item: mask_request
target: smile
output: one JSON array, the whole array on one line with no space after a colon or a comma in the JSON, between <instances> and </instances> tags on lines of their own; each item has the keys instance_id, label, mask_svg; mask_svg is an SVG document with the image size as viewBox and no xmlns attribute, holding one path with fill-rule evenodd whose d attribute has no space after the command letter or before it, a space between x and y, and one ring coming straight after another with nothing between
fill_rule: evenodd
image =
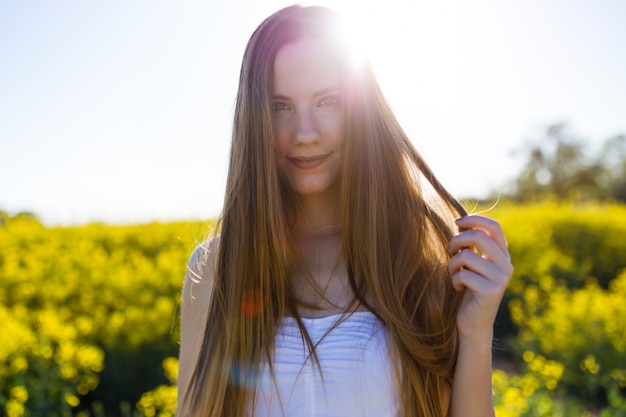
<instances>
[{"instance_id":1,"label":"smile","mask_svg":"<svg viewBox=\"0 0 626 417\"><path fill-rule=\"evenodd\" d=\"M330 154L326 154L322 155L305 156L289 157L287 158L291 164L300 169L304 170L308 170L313 169L319 166L327 160Z\"/></svg>"}]
</instances>

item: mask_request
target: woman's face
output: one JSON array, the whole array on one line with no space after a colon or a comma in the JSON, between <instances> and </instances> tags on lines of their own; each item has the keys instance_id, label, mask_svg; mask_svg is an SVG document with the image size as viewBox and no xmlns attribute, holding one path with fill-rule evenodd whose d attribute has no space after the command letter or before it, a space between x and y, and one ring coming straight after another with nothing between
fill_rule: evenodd
<instances>
[{"instance_id":1,"label":"woman's face","mask_svg":"<svg viewBox=\"0 0 626 417\"><path fill-rule=\"evenodd\" d=\"M327 43L313 38L305 38L296 42L285 45L278 51L274 66L272 100L273 122L279 167L287 177L293 190L301 196L318 194L337 193L341 168L343 144L345 139L345 112L344 108L342 78L337 57Z\"/></svg>"}]
</instances>

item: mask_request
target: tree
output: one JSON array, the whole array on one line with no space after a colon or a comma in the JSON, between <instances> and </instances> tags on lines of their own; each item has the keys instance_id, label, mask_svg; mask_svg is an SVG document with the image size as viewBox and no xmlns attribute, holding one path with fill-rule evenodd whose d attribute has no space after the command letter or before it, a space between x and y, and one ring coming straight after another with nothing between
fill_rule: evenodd
<instances>
[{"instance_id":1,"label":"tree","mask_svg":"<svg viewBox=\"0 0 626 417\"><path fill-rule=\"evenodd\" d=\"M603 185L607 190L609 197L621 201L626 202L626 135L621 134L614 137L605 142L600 155L600 159L604 168Z\"/></svg>"},{"instance_id":2,"label":"tree","mask_svg":"<svg viewBox=\"0 0 626 417\"><path fill-rule=\"evenodd\" d=\"M601 152L594 157L589 151L584 141L574 135L564 122L548 126L543 137L536 141L530 143L516 153L524 153L526 157L525 166L514 181L510 197L518 201L530 201L550 197L559 200L614 199L626 201L626 136L620 135L605 142Z\"/></svg>"}]
</instances>

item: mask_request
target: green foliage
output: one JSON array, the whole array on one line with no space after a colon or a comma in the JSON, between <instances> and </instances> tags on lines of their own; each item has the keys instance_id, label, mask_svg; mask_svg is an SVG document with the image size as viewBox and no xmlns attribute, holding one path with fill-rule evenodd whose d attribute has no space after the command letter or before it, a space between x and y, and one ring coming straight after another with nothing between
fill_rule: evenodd
<instances>
[{"instance_id":1,"label":"green foliage","mask_svg":"<svg viewBox=\"0 0 626 417\"><path fill-rule=\"evenodd\" d=\"M519 202L531 202L539 199L554 198L560 201L599 199L609 199L626 201L626 135L619 135L605 141L602 148L595 154L589 150L584 141L572 133L565 123L548 126L543 136L534 142L527 144L521 151L526 159L525 165L514 181L510 197Z\"/></svg>"},{"instance_id":2,"label":"green foliage","mask_svg":"<svg viewBox=\"0 0 626 417\"><path fill-rule=\"evenodd\" d=\"M137 405L139 412L146 417L174 417L177 401L177 396L176 385L178 373L178 358L169 357L164 360L162 364L164 372L170 384L168 385L160 385L153 390L143 394Z\"/></svg>"}]
</instances>

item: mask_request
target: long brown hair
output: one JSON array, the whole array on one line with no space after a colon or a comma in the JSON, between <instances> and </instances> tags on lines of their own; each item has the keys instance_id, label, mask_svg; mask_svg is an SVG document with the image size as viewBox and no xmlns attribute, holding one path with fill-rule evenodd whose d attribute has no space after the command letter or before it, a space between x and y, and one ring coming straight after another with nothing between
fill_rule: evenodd
<instances>
[{"instance_id":1,"label":"long brown hair","mask_svg":"<svg viewBox=\"0 0 626 417\"><path fill-rule=\"evenodd\" d=\"M464 209L439 183L409 140L386 102L369 65L365 63L359 70L349 73L345 102L347 123L342 180L341 205L344 252L350 283L357 301L377 315L389 330L393 360L403 417L444 417L444 393L453 377L457 348L456 316L462 295L453 290L448 276L446 247L453 233L451 218L466 214ZM297 302L289 290L288 279L298 262L289 231L293 216L293 198L277 167L270 109L274 61L279 48L307 36L322 38L341 47L335 38L339 18L327 8L292 6L281 10L266 19L253 34L244 53L235 112L229 170L219 243L214 263L214 282L202 346L185 401L192 417L243 417L254 403L256 382L262 359L272 368L271 355L277 323L287 314L298 317ZM424 179L435 192L428 200L421 189ZM300 326L307 341L306 328Z\"/></svg>"}]
</instances>

